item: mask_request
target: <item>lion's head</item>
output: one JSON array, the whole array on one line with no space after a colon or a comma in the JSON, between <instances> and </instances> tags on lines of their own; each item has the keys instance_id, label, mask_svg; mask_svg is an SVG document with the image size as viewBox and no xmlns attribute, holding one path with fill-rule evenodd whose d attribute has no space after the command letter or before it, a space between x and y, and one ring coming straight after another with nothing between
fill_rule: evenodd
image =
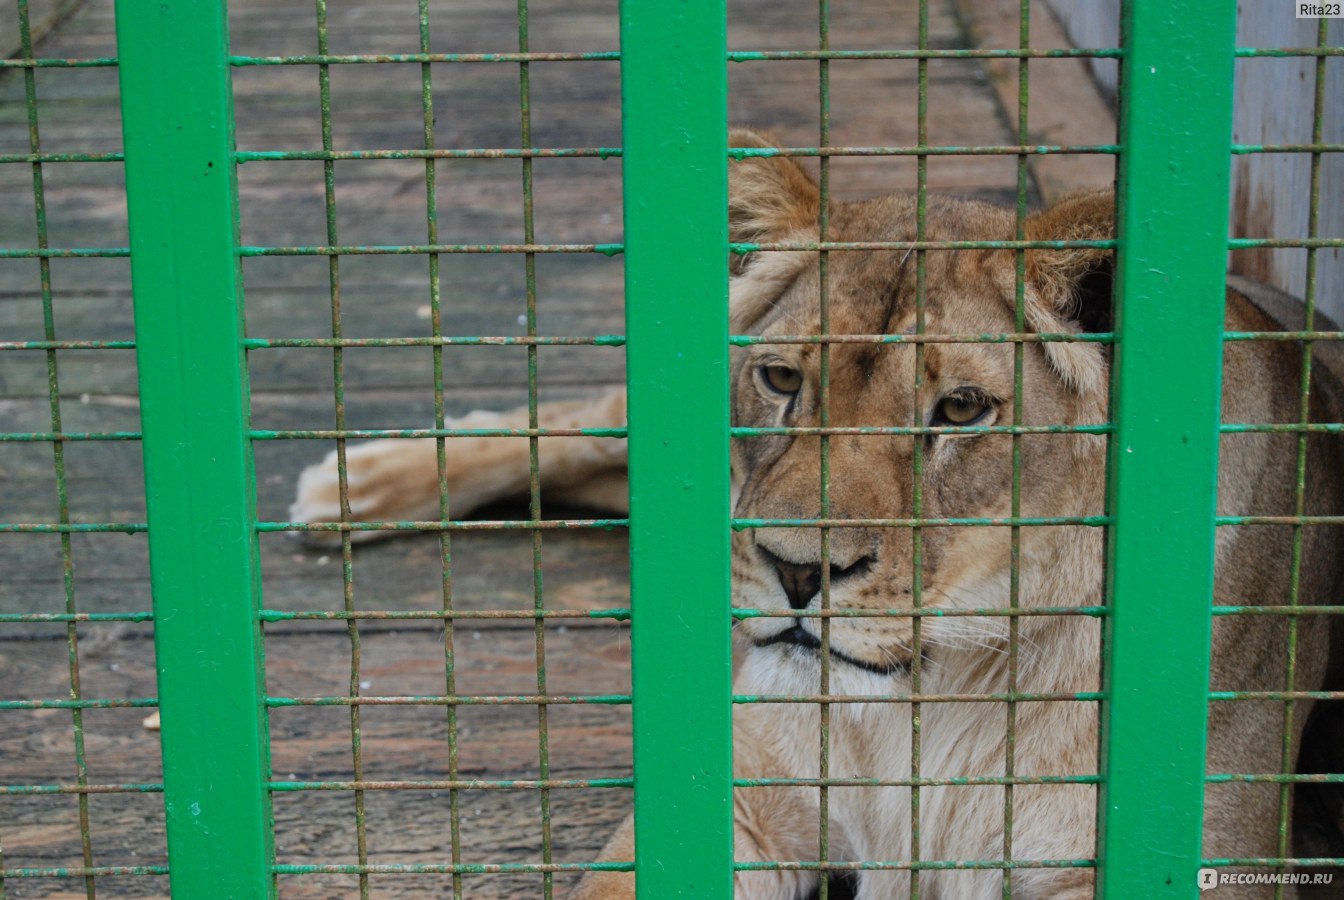
<instances>
[{"instance_id":1,"label":"lion's head","mask_svg":"<svg viewBox=\"0 0 1344 900\"><path fill-rule=\"evenodd\" d=\"M947 609L1009 606L1012 545L1009 527L889 526L870 521L914 518L937 519L1008 517L1014 511L1013 437L1002 433L896 434L836 434L829 439L828 519L870 520L868 525L829 528L829 601L835 610L910 609L920 568L920 606ZM1110 329L1110 250L1034 249L1024 253L1024 322L1014 321L1018 257L1013 249L928 250L924 262L922 311L917 309L918 254L901 250L756 252L730 261L733 333L803 337L821 334L823 267L828 321L823 330L832 335L914 335L919 324L930 335L1097 332ZM731 372L735 425L762 428L821 426L823 365L829 368L828 423L830 427L1008 426L1016 420L1014 343L882 343L860 339L826 345L801 341L752 344L736 350ZM734 439L735 517L751 519L809 519L821 516L821 441L816 435L764 434ZM821 211L818 185L790 158L759 156L731 163L729 220L732 241L761 243L817 241ZM760 527L734 535L735 604L770 610L819 608L824 537L817 527ZM1026 425L1102 424L1107 408L1107 351L1101 343L1036 342L1023 344L1020 422ZM1097 435L1025 434L1020 439L1020 516L1099 516L1104 502L1105 440ZM1020 528L1020 605L1078 605L1099 602L1102 540L1095 526L1024 526ZM914 627L907 617L833 617L829 632L834 676L857 689L907 670L914 652ZM895 195L860 203L833 203L828 210L826 240L847 242L913 241L917 238L916 197ZM821 619L761 616L743 621L737 634L751 652L776 655L781 671L816 672ZM977 202L929 198L923 240L1002 241L1016 237L1015 211ZM1113 198L1099 193L1073 197L1025 220L1029 240L1097 240L1113 236ZM924 617L919 650L936 665L940 648L1007 645L1007 617ZM770 147L758 134L736 131L731 145ZM1021 626L1027 647L1036 624L1027 617Z\"/></svg>"}]
</instances>

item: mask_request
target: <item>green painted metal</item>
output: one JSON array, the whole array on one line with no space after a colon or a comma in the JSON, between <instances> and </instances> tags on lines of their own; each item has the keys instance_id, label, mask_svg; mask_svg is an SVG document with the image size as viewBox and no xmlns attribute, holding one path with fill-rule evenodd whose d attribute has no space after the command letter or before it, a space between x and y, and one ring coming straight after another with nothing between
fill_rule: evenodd
<instances>
[{"instance_id":1,"label":"green painted metal","mask_svg":"<svg viewBox=\"0 0 1344 900\"><path fill-rule=\"evenodd\" d=\"M732 897L731 685L729 559L727 251L727 81L725 7L723 0L693 5L627 0L621 6L625 260L627 310L635 791L636 885L642 897L715 899Z\"/></svg>"},{"instance_id":2,"label":"green painted metal","mask_svg":"<svg viewBox=\"0 0 1344 900\"><path fill-rule=\"evenodd\" d=\"M925 557L922 525L916 524L911 532L911 604L916 609L923 609ZM926 250L915 250L915 334L919 335L927 330L928 267ZM928 145L929 62L927 57L919 57L917 63L917 144ZM916 241L924 241L927 236L928 156L921 155L916 158ZM912 447L911 515L917 521L923 518L924 450L923 441L915 440ZM922 853L921 841L923 790L916 783L910 790L910 859L912 865L919 865ZM910 682L912 695L921 693L923 677L923 617L912 617ZM922 778L923 724L922 703L911 703L911 777L917 781ZM916 343L911 410L919 409L919 394L924 385L924 369L927 347L922 343ZM918 50L928 49L929 13L927 0L920 0L918 16ZM922 879L914 875L910 880L910 899L919 900ZM919 426L919 420L912 415L909 426Z\"/></svg>"},{"instance_id":3,"label":"green painted metal","mask_svg":"<svg viewBox=\"0 0 1344 900\"><path fill-rule=\"evenodd\" d=\"M1027 155L1017 156L1017 188L1014 238L1025 239L1028 210L1027 198L1029 181ZM1029 138L1029 59L1018 58L1018 143L1025 146ZM1015 526L1010 529L1010 555L1009 612L1021 607L1021 527ZM1014 376L1012 424L1020 429L1024 421L1024 387L1025 344L1017 341L1013 344ZM1026 252L1015 251L1014 332L1026 332ZM1018 431L1011 435L1012 478L1010 504L1011 516L1020 517L1022 498L1022 434ZM1008 648L1007 687L1010 694L1018 692L1020 617L1010 615L1008 619ZM1004 773L1011 778L1016 776L1017 706L1011 699L1006 705ZM1004 860L1012 860L1014 855L1013 834L1016 794L1011 780L1004 788L1003 839L1002 851ZM1025 50L1030 44L1030 0L1020 0L1018 14L1019 48ZM1014 882L1006 870L1000 887L1004 900L1011 900Z\"/></svg>"},{"instance_id":4,"label":"green painted metal","mask_svg":"<svg viewBox=\"0 0 1344 900\"><path fill-rule=\"evenodd\" d=\"M37 244L40 249L50 246L43 165L35 158L31 170ZM49 421L52 432L63 432L59 368L56 351L50 348L45 351ZM44 338L50 343L56 343L55 308L53 297L50 259L41 257L38 261ZM71 519L64 443L52 442L51 447L56 488L57 516L60 523L69 524ZM41 149L35 70L25 68L23 75L30 153L39 157ZM78 615L75 588L72 534L60 533L64 611L69 616ZM66 645L69 697L76 702L82 699L78 631L75 620L66 621ZM72 721L73 753L78 786L88 786L88 773L83 708L77 705L71 709ZM79 827L83 866L88 869L93 863L88 796L81 792L77 797ZM24 57L32 58L33 49L28 0L17 0L21 51ZM87 873L84 877L86 896L92 900L96 895L95 878ZM4 894L3 879L0 875L0 895ZM5 864L0 856L0 872Z\"/></svg>"},{"instance_id":5,"label":"green painted metal","mask_svg":"<svg viewBox=\"0 0 1344 900\"><path fill-rule=\"evenodd\" d=\"M274 894L269 758L263 670L254 473L250 443L248 386L242 342L241 287L227 21L224 2L120 0L116 6L145 468L164 764L164 787L172 893L180 897L266 897Z\"/></svg>"},{"instance_id":6,"label":"green painted metal","mask_svg":"<svg viewBox=\"0 0 1344 900\"><path fill-rule=\"evenodd\" d=\"M1222 354L1223 303L1227 248L1235 5L1179 0L1162 4L1125 3L1118 211L1117 310L1109 497L1115 521L1111 534L1108 594L1114 615L1107 619L1102 798L1098 849L1099 895L1113 898L1193 896L1201 853ZM1180 408L1168 403L1173 385L1180 385Z\"/></svg>"},{"instance_id":7,"label":"green painted metal","mask_svg":"<svg viewBox=\"0 0 1344 900\"><path fill-rule=\"evenodd\" d=\"M278 875L335 874L364 875L377 874L381 875L466 874L478 875L520 873L575 873L591 871L633 871L633 864L626 862L553 863L549 864L532 863L476 864L376 864L356 865L324 864L304 865L282 864L275 867Z\"/></svg>"},{"instance_id":8,"label":"green painted metal","mask_svg":"<svg viewBox=\"0 0 1344 900\"><path fill-rule=\"evenodd\" d=\"M108 67L117 65L117 60L113 57L85 58L33 58L26 55L20 58L0 59L0 69L82 68L91 67Z\"/></svg>"},{"instance_id":9,"label":"green painted metal","mask_svg":"<svg viewBox=\"0 0 1344 900\"><path fill-rule=\"evenodd\" d=\"M819 702L818 831L817 860L831 859L830 807L831 741L831 704ZM829 59L818 60L818 82L819 104L818 141L823 151L830 145L830 112L831 104ZM830 425L831 393L831 345L824 343L819 346L819 385L818 420L823 429ZM819 516L831 516L831 450L829 433L819 434ZM818 191L819 195L818 238L826 241L830 230L830 157L822 155L818 162ZM824 251L818 255L818 324L821 335L830 332L830 256ZM820 657L819 694L831 694L831 619L823 616L819 622ZM819 530L821 557L820 610L831 610L831 529L823 527ZM818 2L818 45L820 51L828 50L830 42L830 0ZM818 900L830 900L830 878L825 876L818 885Z\"/></svg>"},{"instance_id":10,"label":"green painted metal","mask_svg":"<svg viewBox=\"0 0 1344 900\"><path fill-rule=\"evenodd\" d=\"M0 248L0 259L37 258L121 258L130 256L130 248Z\"/></svg>"},{"instance_id":11,"label":"green painted metal","mask_svg":"<svg viewBox=\"0 0 1344 900\"><path fill-rule=\"evenodd\" d=\"M0 154L0 163L36 163L59 162L115 162L124 160L124 155L119 153L100 153L94 154L72 153L33 152L25 153ZM34 71L30 69L25 71Z\"/></svg>"}]
</instances>

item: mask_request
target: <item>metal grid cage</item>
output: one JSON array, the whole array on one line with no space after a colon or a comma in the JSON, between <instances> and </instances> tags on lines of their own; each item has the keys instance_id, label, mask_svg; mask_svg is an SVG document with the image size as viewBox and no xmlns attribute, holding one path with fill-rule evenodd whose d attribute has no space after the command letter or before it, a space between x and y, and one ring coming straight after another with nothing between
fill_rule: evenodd
<instances>
[{"instance_id":1,"label":"metal grid cage","mask_svg":"<svg viewBox=\"0 0 1344 900\"><path fill-rule=\"evenodd\" d=\"M1031 26L1048 12L1019 0L1013 46L972 48L934 39L938 3L912 4L909 47L832 47L834 11L821 0L807 49L730 48L726 11L627 2L619 12L619 49L533 50L535 11L520 0L508 23L440 41L453 12L419 0L404 34L316 7L244 10L276 21L273 48L231 45L226 4L116 4L114 49L110 9L81 22L97 51L44 56L32 30L47 14L17 0L17 52L0 62L0 96L22 100L26 145L0 147L4 175L30 169L33 219L0 223L10 313L0 317L0 475L26 485L0 525L1 557L19 573L0 608L0 735L53 734L40 720L60 714L61 764L23 744L0 773L0 898L57 890L190 896L415 892L553 896L586 872L634 872L642 896L723 897L769 872L828 897L847 896L862 873L909 894L970 890L992 872L1002 896L1031 895L1033 872L1080 869L1079 885L1115 896L1193 895L1197 870L1316 875L1344 865L1339 855L1299 857L1290 842L1293 786L1340 784L1328 760L1307 772L1293 756L1305 704L1328 708L1344 691L1300 683L1299 648L1341 604L1303 595L1311 533L1344 524L1340 509L1316 509L1307 451L1344 429L1312 408L1313 376L1333 366L1341 333L1318 312L1321 263L1344 239L1322 231L1324 163L1344 148L1330 138L1329 71L1344 50L1323 18L1313 47L1238 48L1231 11L1213 17L1196 2L1125 6L1121 39L1106 49L1038 48ZM1011 354L1010 417L988 425L849 421L837 415L832 376L840 354L909 359L915 410L932 354L955 344ZM1119 138L1044 144L1031 128L1029 71L1057 59L1120 64ZM1117 252L1116 326L1044 332L1029 322L1029 255L1064 250ZM802 254L816 261L817 317L781 332L729 334L725 258ZM734 166L794 160L816 167L816 235L737 241L722 216ZM818 103L813 144L729 146L730 71L806 65ZM1117 159L1117 235L1058 241L1028 234L1041 160ZM816 364L815 423L750 426L729 422L729 351L784 348ZM816 446L816 515L729 513L729 451L782 438ZM931 167L947 158L1011 164L1012 239L931 235ZM1233 67L1287 59L1310 70L1312 132L1291 142L1233 142ZM945 261L990 251L1012 255L1012 330L969 334L930 327L933 272ZM1109 411L1094 421L1041 421L1023 390L1032 355L1059 344L1102 344L1114 364ZM814 604L760 609L732 593L730 542L799 530L819 535ZM781 618L813 623L820 679L806 690L746 693L731 684L730 627ZM859 64L911 69L913 144L834 141L835 70ZM833 220L839 167L872 159L912 165L914 231L895 240L849 240ZM929 515L931 442L976 434L999 441L1011 475L1006 511ZM1233 159L1306 158L1305 230L1293 237L1227 229ZM913 326L896 334L836 331L839 256L886 253L911 267ZM629 448L630 515L576 514L547 495L546 449L566 440ZM1023 471L1030 447L1087 436L1107 441L1110 467L1103 506L1082 516L1043 509ZM1024 592L1021 564L1034 531L1105 535L1107 577L1098 594L1044 607ZM939 64L991 65L1010 140L939 145L929 126ZM1298 388L1289 419L1220 421L1224 356L1252 343L1288 347ZM836 543L853 531L907 534L908 604L867 608L836 602ZM1301 266L1303 306L1277 330L1224 330L1227 252ZM926 543L965 528L1001 534L1009 564L1002 602L938 603ZM908 685L876 693L837 687L834 628L862 619L908 622ZM733 768L734 711L815 711L815 766L760 775ZM837 499L837 454L852 443L909 448L911 496L899 515L852 516ZM733 849L733 802L790 788L809 799L816 847L785 858L744 858ZM1032 857L1013 843L1026 798L1058 787L1095 796L1097 841L1086 856ZM433 450L421 516L389 516L354 490L365 439ZM1259 509L1217 495L1218 447L1239 440L1280 440L1294 458L1286 508ZM1274 792L1276 852L1211 857L1203 845L1205 795L1216 789ZM1092 770L1038 772L1019 758L1020 720L1050 704L1075 706L1098 730ZM57 108L57 149L39 132L44 77L119 75L121 116L97 153L77 138L100 132ZM1285 596L1234 597L1214 580L1218 534L1252 527L1280 532ZM1210 682L1210 623L1281 621L1272 690ZM1275 771L1206 771L1206 723L1224 707L1275 710ZM1101 647L1088 689L1021 680L1034 620L1076 621ZM990 691L942 690L925 633L933 620L959 620L1002 652L1002 685ZM951 772L928 748L940 715L964 703L1001 712L1002 754L985 772ZM1000 847L981 857L944 854L928 836L942 793L992 791L1002 819ZM851 710L897 710L908 728L907 767L854 773L838 766L836 743ZM624 220L539 227L539 169L558 160L603 170L554 170L603 198L619 172ZM836 835L846 797L882 791L899 795L908 853L857 857ZM545 105L579 84L622 102L621 139L552 147ZM582 278L554 270L561 295L625 277L626 328L598 329L611 307L546 319L546 266L563 259L588 268ZM415 97L411 138L392 113L342 134L342 94L385 74ZM509 461L525 509L462 499L454 455ZM281 513L295 474L332 445L330 522ZM540 374L550 353L569 353L557 397L628 379L629 428L623 396L572 406L554 403ZM631 601L619 603L566 568L619 564L622 531L629 531ZM598 857L597 840L630 806L640 838L633 859ZM91 195L112 200L53 241L47 185L55 183L65 212ZM386 532L432 532L435 543L363 556L353 543ZM473 414L461 371L482 373L509 414ZM606 654L626 686L577 678L585 654ZM471 572L508 558L524 577L508 590ZM283 110L293 135L245 127L266 105ZM101 453L102 487L72 474L80 450ZM584 8L598 34L616 41L615 10ZM137 729L152 709L162 709L162 747ZM422 367L400 383L378 368L395 357ZM129 845L105 837L128 821L146 838ZM143 691L152 634L159 696ZM502 78L517 106L486 108ZM541 86L548 67L565 69L569 87ZM334 555L280 544L302 533ZM123 168L131 231L118 205ZM104 658L109 641L142 651ZM384 302L389 283L416 302ZM564 542L612 532L599 547ZM498 285L504 302L471 301Z\"/></svg>"}]
</instances>

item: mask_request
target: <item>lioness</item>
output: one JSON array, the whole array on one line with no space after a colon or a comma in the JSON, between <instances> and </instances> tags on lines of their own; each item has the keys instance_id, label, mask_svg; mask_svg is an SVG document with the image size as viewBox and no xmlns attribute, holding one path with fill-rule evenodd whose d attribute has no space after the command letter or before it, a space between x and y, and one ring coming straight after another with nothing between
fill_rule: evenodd
<instances>
[{"instance_id":1,"label":"lioness","mask_svg":"<svg viewBox=\"0 0 1344 900\"><path fill-rule=\"evenodd\" d=\"M831 347L830 423L834 426L1011 424L1014 420L1013 345L928 343L918 374L914 346L841 343ZM1000 434L928 436L837 436L830 438L830 517L874 519L911 516L915 441L923 447L922 514L927 517L1006 516L1011 512L1012 437ZM1015 255L1009 250L928 251L925 331L944 335L1014 332ZM815 252L761 252L730 263L732 331L769 336L819 332L819 261ZM902 334L916 330L916 258L904 251L830 253L830 332L837 334ZM922 604L953 609L1009 606L1010 533L1002 527L923 528ZM806 171L789 158L750 158L730 164L730 223L732 241L806 241L818 238L819 190ZM819 348L793 343L738 348L732 362L733 422L746 426L819 425ZM735 516L751 518L812 518L819 514L819 439L805 435L737 439L733 448ZM1069 248L1026 253L1026 323L1035 333L1109 330L1111 252ZM765 609L817 609L822 560L818 530L776 527L733 534L734 604ZM1021 515L1087 517L1104 512L1106 439L1088 434L1044 434L1021 439ZM1108 415L1108 349L1097 343L1027 343L1021 420L1027 424L1102 423ZM349 449L350 512L359 519L438 518L436 449L431 441L384 440ZM927 694L984 694L1008 691L1008 617L923 618L920 692ZM1092 605L1103 602L1103 530L1072 525L1020 529L1020 604L1027 607ZM830 532L830 603L837 608L900 608L912 605L912 530L853 526ZM930 778L1004 775L1006 714L1000 702L925 702L921 708L920 775ZM748 618L736 628L738 694L813 694L819 687L818 618ZM831 620L831 693L887 696L911 691L912 619L857 617ZM920 790L919 852L921 859L1003 859L1005 796L1000 786L936 786ZM1018 624L1017 691L1091 692L1099 688L1100 623L1076 616L1023 616ZM1013 796L1012 856L1020 860L1088 858L1095 853L1096 788L1076 785L1018 785ZM1013 763L1018 776L1090 774L1098 770L1098 710L1093 702L1019 702ZM766 704L735 708L735 764L738 777L818 776L819 712L812 704ZM1300 348L1293 342L1233 342L1225 350L1224 421L1285 424L1297 421ZM1293 515L1296 436L1242 433L1221 441L1220 514ZM832 707L830 775L891 779L911 777L911 706L905 702ZM737 860L807 860L818 854L818 793L814 788L755 788L735 793ZM834 859L891 861L910 858L912 808L908 787L830 789L831 853ZM1216 603L1278 604L1288 599L1292 528L1244 525L1218 530ZM556 437L541 442L542 486L551 498L616 510L627 508L623 441ZM1287 663L1284 616L1219 617L1214 624L1211 687L1216 690L1283 690ZM1211 784L1206 791L1205 855L1216 857L1277 857L1278 785ZM1212 704L1207 763L1210 773L1279 772L1284 716L1280 702L1242 701ZM462 438L448 442L448 477L455 515L527 488L527 441ZM829 238L844 241L909 241L916 236L915 200L901 195L831 206ZM1028 239L1081 240L1113 236L1113 198L1099 192L1065 200L1026 221ZM1013 211L977 202L929 198L926 239L1009 240L1016 225ZM1302 602L1322 602L1342 583L1337 528L1307 527L1302 530ZM1307 513L1344 512L1340 439L1315 435L1308 441ZM1091 897L1094 873L1083 868L1025 868L1010 873L1017 898ZM318 522L339 519L334 458L304 471L290 518ZM625 395L614 392L597 401L542 405L543 428L623 426ZM921 871L919 886L924 897L987 898L1001 895L1003 871ZM1325 679L1328 637L1323 616L1303 616L1297 626L1296 690L1318 689ZM1286 302L1272 292L1234 280L1226 293L1229 329L1274 330L1280 326L1261 308ZM817 887L815 872L738 873L738 898L802 898ZM911 876L907 871L862 871L856 877L859 898L877 900L907 895ZM577 888L581 899L634 896L630 874L593 872ZM1321 365L1311 399L1314 420L1341 422L1340 391ZM471 413L454 426L523 427L527 412ZM603 851L606 859L631 859L634 827L628 820ZM1302 699L1294 709L1291 738L1295 754L1311 703ZM751 132L734 132L732 146L771 146Z\"/></svg>"}]
</instances>

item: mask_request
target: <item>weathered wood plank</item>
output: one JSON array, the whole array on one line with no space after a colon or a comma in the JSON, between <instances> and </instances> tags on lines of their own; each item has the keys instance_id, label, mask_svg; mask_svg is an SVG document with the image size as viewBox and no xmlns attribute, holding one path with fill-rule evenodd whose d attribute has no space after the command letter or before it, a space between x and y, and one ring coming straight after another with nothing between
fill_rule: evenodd
<instances>
[{"instance_id":1,"label":"weathered wood plank","mask_svg":"<svg viewBox=\"0 0 1344 900\"><path fill-rule=\"evenodd\" d=\"M366 779L409 781L448 778L448 724L444 707L365 707L362 712L362 752ZM440 861L449 858L449 802L446 790L366 791L370 860L376 863ZM533 706L472 706L458 709L456 734L461 778L515 779L538 778L536 712ZM274 777L290 781L343 780L353 777L348 711L345 707L294 707L271 711ZM552 778L609 778L629 771L629 707L618 705L552 707L548 729ZM458 626L454 644L457 686L460 695L535 694L534 637L529 624L490 623ZM464 862L539 862L540 822L535 790L460 792ZM350 792L278 792L275 803L280 862L297 864L355 862L353 801ZM628 634L622 626L551 627L546 630L548 690L556 695L628 692ZM372 695L442 694L445 686L442 629L420 626L362 634L361 692ZM344 633L290 626L267 630L268 678L272 695L322 696L345 693L349 677L349 642ZM0 784L73 782L73 752L66 710L0 712ZM80 854L74 800L67 795L2 798L6 861L9 866L77 865ZM101 794L91 797L92 839L100 865L161 864L162 815L157 794ZM140 729L140 710L86 711L85 736L92 783L153 782L160 777L156 736ZM554 791L556 860L591 859L608 831L629 807L630 794L624 789ZM5 640L0 648L0 682L17 697L61 696L65 647L57 628L30 628L29 640ZM123 638L84 648L82 671L86 696L144 696L153 694L153 666L143 638ZM523 880L477 878L481 896L511 896ZM106 882L110 892L125 886L137 897L146 884L128 879ZM423 890L434 876L398 880L405 890ZM310 889L305 879L294 879L296 891Z\"/></svg>"}]
</instances>

